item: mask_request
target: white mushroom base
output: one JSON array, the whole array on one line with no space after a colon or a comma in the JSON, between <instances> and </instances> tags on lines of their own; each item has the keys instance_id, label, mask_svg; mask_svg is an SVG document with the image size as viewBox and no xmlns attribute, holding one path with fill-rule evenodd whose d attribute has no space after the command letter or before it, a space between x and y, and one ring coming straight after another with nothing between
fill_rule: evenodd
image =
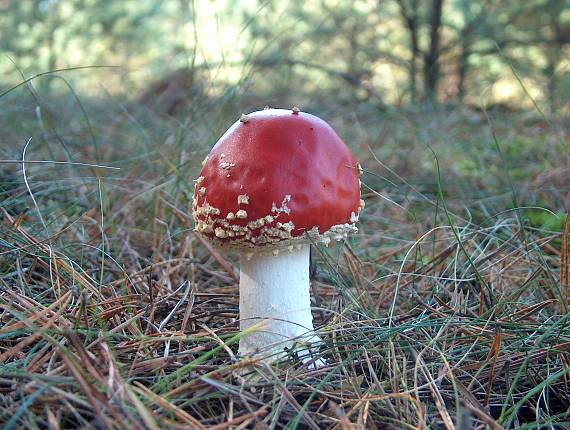
<instances>
[{"instance_id":1,"label":"white mushroom base","mask_svg":"<svg viewBox=\"0 0 570 430\"><path fill-rule=\"evenodd\" d=\"M244 355L273 355L271 359L279 358L286 349L290 348L295 344L314 344L320 341L314 333L310 302L309 257L310 245L304 244L291 250L279 250L278 255L254 254L253 256L242 254L240 272L240 328L243 334L239 344L239 354ZM300 352L306 357L310 352L305 346Z\"/></svg>"}]
</instances>

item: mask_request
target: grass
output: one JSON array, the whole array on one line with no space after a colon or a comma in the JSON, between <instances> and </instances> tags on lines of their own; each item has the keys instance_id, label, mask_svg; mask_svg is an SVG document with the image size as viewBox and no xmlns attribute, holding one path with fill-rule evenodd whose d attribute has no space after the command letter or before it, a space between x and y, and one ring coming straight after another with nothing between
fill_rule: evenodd
<instances>
[{"instance_id":1,"label":"grass","mask_svg":"<svg viewBox=\"0 0 570 430\"><path fill-rule=\"evenodd\" d=\"M570 428L570 343L568 225L568 126L562 119L542 117L532 112L483 114L463 107L444 107L430 114L402 109L381 113L365 106L322 111L308 99L305 109L327 118L350 145L365 169L363 195L366 202L358 234L337 247L314 250L316 267L312 287L315 322L323 342L320 353L328 364L315 369L297 359L295 352L273 366L236 357L238 334L238 276L235 256L212 248L194 234L189 208L193 180L208 149L241 111L264 107L248 105L238 91L192 103L177 117L162 115L140 104L111 97L82 103L77 97L45 99L31 96L24 85L0 98L3 139L0 151L0 418L4 429L31 428L173 429L178 428L342 428L440 429ZM20 161L27 141L25 170Z\"/></svg>"}]
</instances>

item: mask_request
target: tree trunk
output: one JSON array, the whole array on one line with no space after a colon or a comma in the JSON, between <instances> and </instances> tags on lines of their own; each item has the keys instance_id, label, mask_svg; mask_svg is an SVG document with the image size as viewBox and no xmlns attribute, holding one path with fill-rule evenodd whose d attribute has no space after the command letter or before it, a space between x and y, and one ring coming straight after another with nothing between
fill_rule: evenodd
<instances>
[{"instance_id":1,"label":"tree trunk","mask_svg":"<svg viewBox=\"0 0 570 430\"><path fill-rule=\"evenodd\" d=\"M400 9L400 13L408 30L410 41L411 55L409 81L411 102L414 103L417 101L417 64L420 53L418 38L418 17L417 13L418 5L418 0L413 0L410 10L407 7L404 0L398 0L398 4Z\"/></svg>"},{"instance_id":2,"label":"tree trunk","mask_svg":"<svg viewBox=\"0 0 570 430\"><path fill-rule=\"evenodd\" d=\"M459 101L463 103L465 96L465 84L469 67L468 62L470 54L471 45L471 41L469 35L463 32L461 39L461 52L459 60L458 71L458 75L457 96Z\"/></svg>"},{"instance_id":3,"label":"tree trunk","mask_svg":"<svg viewBox=\"0 0 570 430\"><path fill-rule=\"evenodd\" d=\"M434 104L437 102L437 89L439 78L439 72L438 61L440 46L440 31L442 15L443 0L433 0L432 7L432 12L430 22L430 47L424 58L424 75L425 97L426 102Z\"/></svg>"},{"instance_id":4,"label":"tree trunk","mask_svg":"<svg viewBox=\"0 0 570 430\"><path fill-rule=\"evenodd\" d=\"M473 43L477 38L475 31L481 27L487 17L492 13L488 3L480 10L478 14L470 19L469 7L465 5L463 13L466 23L460 34L460 50L461 48L457 72L458 76L457 95L460 102L463 102L466 92L465 85L469 68L469 57L471 56Z\"/></svg>"},{"instance_id":5,"label":"tree trunk","mask_svg":"<svg viewBox=\"0 0 570 430\"><path fill-rule=\"evenodd\" d=\"M550 45L547 49L547 65L545 69L545 74L548 81L547 86L547 93L550 112L555 113L558 107L558 96L557 92L558 88L557 70L560 60L564 42L560 20L560 15L562 11L562 4L552 0L549 4L549 14L550 22L549 22L553 35L553 39Z\"/></svg>"}]
</instances>

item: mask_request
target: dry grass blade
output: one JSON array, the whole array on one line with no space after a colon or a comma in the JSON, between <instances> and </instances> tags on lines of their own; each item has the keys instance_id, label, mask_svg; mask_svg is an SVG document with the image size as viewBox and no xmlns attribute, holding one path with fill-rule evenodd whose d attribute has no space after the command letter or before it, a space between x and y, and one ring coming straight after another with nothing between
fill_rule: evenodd
<instances>
[{"instance_id":1,"label":"dry grass blade","mask_svg":"<svg viewBox=\"0 0 570 430\"><path fill-rule=\"evenodd\" d=\"M565 313L569 311L570 301L569 303L570 285L570 277L569 273L570 259L570 248L569 244L570 230L570 209L566 215L562 232L560 266L560 291L561 295L560 300L561 313Z\"/></svg>"},{"instance_id":2,"label":"dry grass blade","mask_svg":"<svg viewBox=\"0 0 570 430\"><path fill-rule=\"evenodd\" d=\"M280 380L280 379L270 366L265 363L264 364L263 370L268 374L262 373L263 377L270 383L274 383L275 387L278 391L283 397L293 408L296 412L300 414L300 419L307 425L312 429L316 430L320 429L318 425L309 415L304 412L304 408L302 407L291 393L286 387Z\"/></svg>"},{"instance_id":3,"label":"dry grass blade","mask_svg":"<svg viewBox=\"0 0 570 430\"><path fill-rule=\"evenodd\" d=\"M422 357L418 354L416 354L417 361L416 365L426 379L430 391L435 403L435 405L440 415L443 424L447 430L454 430L456 428L446 407L446 404L442 396L439 388L431 374L425 362Z\"/></svg>"},{"instance_id":4,"label":"dry grass blade","mask_svg":"<svg viewBox=\"0 0 570 430\"><path fill-rule=\"evenodd\" d=\"M154 393L146 387L140 383L135 381L132 390L140 394L141 396L146 398L162 408L166 411L171 412L181 421L186 424L190 425L199 430L205 428L198 420L163 397Z\"/></svg>"},{"instance_id":5,"label":"dry grass blade","mask_svg":"<svg viewBox=\"0 0 570 430\"><path fill-rule=\"evenodd\" d=\"M214 249L212 245L198 234L193 236L196 237L204 248L205 248L224 269L236 282L239 282L239 276L235 272L229 263Z\"/></svg>"},{"instance_id":6,"label":"dry grass blade","mask_svg":"<svg viewBox=\"0 0 570 430\"><path fill-rule=\"evenodd\" d=\"M237 417L230 419L226 422L209 427L209 430L222 430L230 428L238 425L242 428L243 425L248 425L248 422L255 420L264 416L267 414L267 406L262 406L257 410L253 412L243 414Z\"/></svg>"},{"instance_id":7,"label":"dry grass blade","mask_svg":"<svg viewBox=\"0 0 570 430\"><path fill-rule=\"evenodd\" d=\"M9 327L5 327L2 331L9 333L15 329L14 325L18 325L21 329L25 326L30 326L34 321L41 318L44 319L43 324L38 327L40 330L45 331L53 327L58 319L58 314L51 309L48 308L38 314L34 315L20 326L19 323L14 324ZM14 356L18 354L30 345L38 341L42 337L42 333L37 333L25 338L18 343L1 354L0 355L0 364L1 364L9 360ZM70 300L71 294L67 293L62 296L58 302L54 303L53 307L61 304L61 308L65 308ZM42 318L42 314L46 315L49 311L54 312L45 318Z\"/></svg>"}]
</instances>

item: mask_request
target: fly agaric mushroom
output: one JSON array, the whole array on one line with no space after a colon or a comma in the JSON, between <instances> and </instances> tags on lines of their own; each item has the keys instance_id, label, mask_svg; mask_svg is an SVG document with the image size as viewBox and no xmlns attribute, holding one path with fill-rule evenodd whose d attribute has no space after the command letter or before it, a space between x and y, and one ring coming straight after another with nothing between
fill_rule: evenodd
<instances>
[{"instance_id":1,"label":"fly agaric mushroom","mask_svg":"<svg viewBox=\"0 0 570 430\"><path fill-rule=\"evenodd\" d=\"M282 351L296 341L315 340L310 304L309 257L310 244L315 241L328 245L331 240L339 240L358 230L355 226L364 203L360 198L359 166L348 148L329 125L319 118L295 108L290 110L268 109L241 116L218 141L207 156L195 185L193 212L196 231L221 247L240 252L240 330L246 331L240 339L239 352L243 355Z\"/></svg>"}]
</instances>

